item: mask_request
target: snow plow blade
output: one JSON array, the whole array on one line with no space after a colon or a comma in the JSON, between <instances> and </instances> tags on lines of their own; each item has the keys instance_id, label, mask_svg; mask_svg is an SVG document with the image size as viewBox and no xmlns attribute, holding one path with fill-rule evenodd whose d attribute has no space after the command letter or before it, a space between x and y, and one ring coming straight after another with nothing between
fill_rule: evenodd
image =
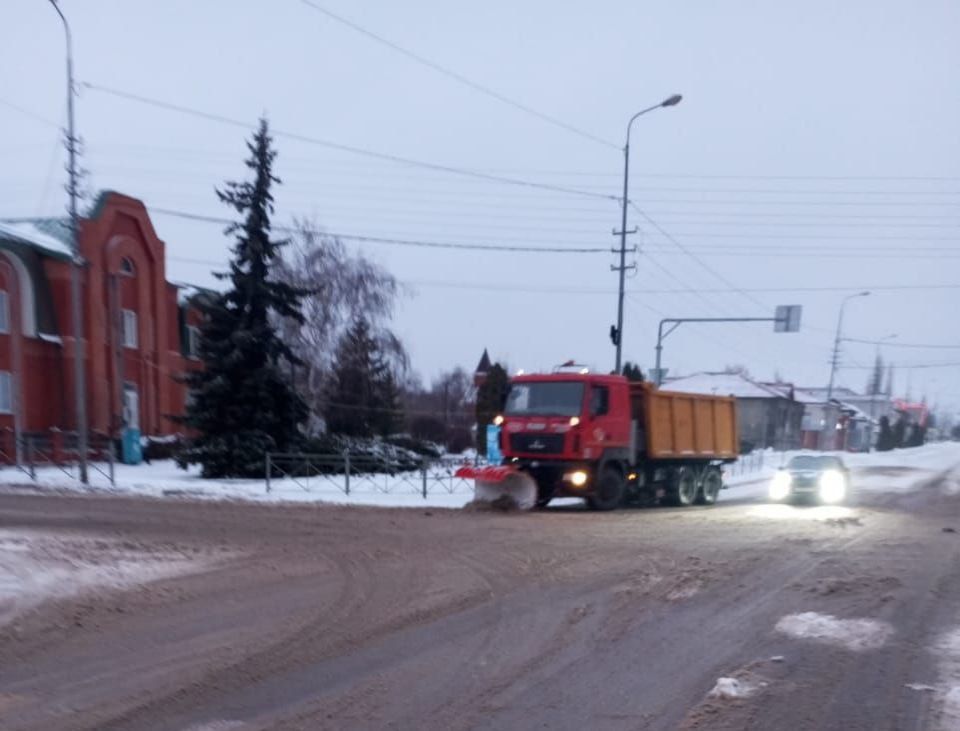
<instances>
[{"instance_id":1,"label":"snow plow blade","mask_svg":"<svg viewBox=\"0 0 960 731\"><path fill-rule=\"evenodd\" d=\"M460 467L454 475L460 478L475 480L475 501L483 503L494 503L503 497L512 499L519 510L531 510L536 506L537 486L535 480L528 474L510 466L489 466L485 467Z\"/></svg>"}]
</instances>

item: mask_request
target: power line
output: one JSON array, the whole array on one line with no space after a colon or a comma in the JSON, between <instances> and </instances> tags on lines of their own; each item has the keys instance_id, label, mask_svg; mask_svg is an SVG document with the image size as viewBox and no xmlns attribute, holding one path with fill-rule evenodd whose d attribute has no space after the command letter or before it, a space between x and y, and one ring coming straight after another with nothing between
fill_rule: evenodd
<instances>
[{"instance_id":1,"label":"power line","mask_svg":"<svg viewBox=\"0 0 960 731\"><path fill-rule=\"evenodd\" d=\"M659 224L634 202L630 201L630 205L651 225L665 238L677 247L679 250L692 259L713 276L736 292L755 304L761 307L767 306L758 299L737 286L704 261L659 225Z\"/></svg>"},{"instance_id":2,"label":"power line","mask_svg":"<svg viewBox=\"0 0 960 731\"><path fill-rule=\"evenodd\" d=\"M536 253L586 254L589 253L608 253L608 249L599 247L590 248L513 246L492 244L476 244L393 238L361 235L290 226L274 225L273 229L281 232L292 233L307 231L320 235L352 241L391 245L446 249L484 251L498 251ZM236 222L228 218L210 216L163 208L148 207L152 213L201 222L223 225L230 225Z\"/></svg>"},{"instance_id":3,"label":"power line","mask_svg":"<svg viewBox=\"0 0 960 731\"><path fill-rule=\"evenodd\" d=\"M271 128L270 133L274 136L381 160L499 183L599 199L618 201L617 196L591 191L503 176L489 174L473 170L408 158L286 131ZM208 112L123 91L88 82L81 82L84 88L132 101L241 128L249 131L252 126L248 123L222 115Z\"/></svg>"},{"instance_id":4,"label":"power line","mask_svg":"<svg viewBox=\"0 0 960 731\"><path fill-rule=\"evenodd\" d=\"M846 176L832 175L725 174L658 172L631 172L631 178L672 179L715 179L766 180L807 180L862 181L887 180L896 181L938 182L960 182L960 176L938 176L850 175ZM534 168L498 168L483 168L484 172L504 174L533 174L566 177L592 177L622 179L622 173L605 170L573 170ZM111 141L100 145L129 150L177 152L185 153L191 159L198 157L214 157L233 161L233 154L225 151L221 153L211 152L209 148L196 148L148 145L137 143L115 143Z\"/></svg>"},{"instance_id":5,"label":"power line","mask_svg":"<svg viewBox=\"0 0 960 731\"><path fill-rule=\"evenodd\" d=\"M699 292L706 294L728 294L740 291L756 293L776 293L787 292L810 293L826 293L869 290L874 291L891 291L914 290L926 291L931 289L946 290L960 290L960 283L937 285L874 285L852 286L783 287L743 288L698 288ZM445 280L405 280L408 285L429 287L524 292L535 294L615 294L617 289L554 286L540 286L476 283ZM690 289L676 289L660 288L659 289L625 290L633 296L688 294ZM874 341L861 341L873 344ZM848 338L843 339L862 342Z\"/></svg>"},{"instance_id":6,"label":"power line","mask_svg":"<svg viewBox=\"0 0 960 731\"><path fill-rule=\"evenodd\" d=\"M960 362L944 362L942 363L926 363L916 364L894 363L897 369L930 369L954 367L960 367ZM838 366L838 368L848 370L873 370L876 366Z\"/></svg>"},{"instance_id":7,"label":"power line","mask_svg":"<svg viewBox=\"0 0 960 731\"><path fill-rule=\"evenodd\" d=\"M13 103L3 99L0 99L0 104L16 111L24 115L49 126L57 128L61 128L60 124L54 121Z\"/></svg>"},{"instance_id":8,"label":"power line","mask_svg":"<svg viewBox=\"0 0 960 731\"><path fill-rule=\"evenodd\" d=\"M621 149L617 145L510 98L463 75L409 50L309 0L300 0L304 5L384 46L389 48L414 61L462 84L476 91L557 127L610 148Z\"/></svg>"},{"instance_id":9,"label":"power line","mask_svg":"<svg viewBox=\"0 0 960 731\"><path fill-rule=\"evenodd\" d=\"M949 344L923 344L895 342L888 340L871 340L845 337L841 340L850 342L874 345L883 345L884 347L901 348L932 349L960 349L960 344L953 345Z\"/></svg>"}]
</instances>

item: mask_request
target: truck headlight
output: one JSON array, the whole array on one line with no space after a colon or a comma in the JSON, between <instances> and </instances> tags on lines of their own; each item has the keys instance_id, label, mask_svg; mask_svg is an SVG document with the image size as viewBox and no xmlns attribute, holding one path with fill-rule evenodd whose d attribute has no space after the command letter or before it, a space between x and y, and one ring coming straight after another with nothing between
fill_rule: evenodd
<instances>
[{"instance_id":1,"label":"truck headlight","mask_svg":"<svg viewBox=\"0 0 960 731\"><path fill-rule=\"evenodd\" d=\"M582 487L587 483L589 476L587 472L583 470L576 470L565 475L564 477L573 487Z\"/></svg>"},{"instance_id":2,"label":"truck headlight","mask_svg":"<svg viewBox=\"0 0 960 731\"><path fill-rule=\"evenodd\" d=\"M843 474L836 470L827 470L821 474L819 481L819 495L821 500L826 503L837 503L844 499L846 492L846 482Z\"/></svg>"},{"instance_id":3,"label":"truck headlight","mask_svg":"<svg viewBox=\"0 0 960 731\"><path fill-rule=\"evenodd\" d=\"M777 501L782 500L788 496L791 490L792 478L789 472L783 471L779 471L774 475L769 488L769 496L771 500Z\"/></svg>"}]
</instances>

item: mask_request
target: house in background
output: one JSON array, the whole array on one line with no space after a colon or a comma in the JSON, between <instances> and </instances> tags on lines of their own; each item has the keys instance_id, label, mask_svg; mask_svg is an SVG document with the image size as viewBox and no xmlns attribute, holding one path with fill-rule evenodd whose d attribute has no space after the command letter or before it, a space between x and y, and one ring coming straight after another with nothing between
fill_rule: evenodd
<instances>
[{"instance_id":1,"label":"house in background","mask_svg":"<svg viewBox=\"0 0 960 731\"><path fill-rule=\"evenodd\" d=\"M194 305L201 291L186 290L166 280L165 243L158 238L143 202L111 191L100 195L90 216L79 221L80 253L84 263L82 274L82 302L88 425L91 433L114 438L122 426L138 427L144 435L172 435L180 429L170 417L183 414L187 390L175 377L200 365L195 355L201 315ZM76 430L73 359L76 345L70 310L71 247L69 226L64 219L24 219L0 224L0 448L9 460L15 449L14 435Z\"/></svg>"},{"instance_id":2,"label":"house in background","mask_svg":"<svg viewBox=\"0 0 960 731\"><path fill-rule=\"evenodd\" d=\"M740 445L742 451L746 452L759 448L794 449L801 447L801 428L804 415L804 405L795 400L789 384L763 384L737 373L700 373L691 376L669 379L663 390L731 396L736 399Z\"/></svg>"}]
</instances>

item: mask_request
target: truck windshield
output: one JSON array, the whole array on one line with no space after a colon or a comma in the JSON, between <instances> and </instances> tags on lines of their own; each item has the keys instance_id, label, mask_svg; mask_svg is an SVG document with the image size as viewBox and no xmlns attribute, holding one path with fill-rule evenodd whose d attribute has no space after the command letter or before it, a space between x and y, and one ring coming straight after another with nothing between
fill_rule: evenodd
<instances>
[{"instance_id":1,"label":"truck windshield","mask_svg":"<svg viewBox=\"0 0 960 731\"><path fill-rule=\"evenodd\" d=\"M505 414L512 415L567 416L578 416L581 411L584 389L584 384L580 382L528 382L514 384L510 389L505 408Z\"/></svg>"}]
</instances>

